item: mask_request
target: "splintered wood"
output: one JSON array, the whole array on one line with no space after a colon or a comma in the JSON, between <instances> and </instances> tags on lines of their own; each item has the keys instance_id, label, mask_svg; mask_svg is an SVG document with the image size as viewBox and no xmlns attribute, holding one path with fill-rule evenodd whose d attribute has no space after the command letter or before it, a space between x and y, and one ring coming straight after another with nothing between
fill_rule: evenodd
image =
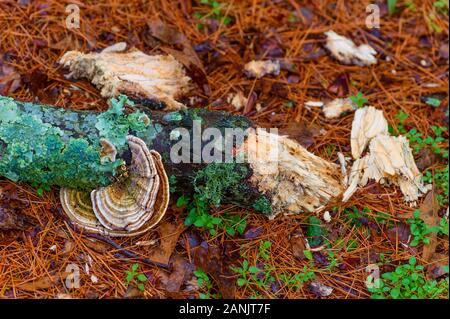
<instances>
[{"instance_id":1,"label":"splintered wood","mask_svg":"<svg viewBox=\"0 0 450 319\"><path fill-rule=\"evenodd\" d=\"M408 140L403 136L394 137L389 135L388 130L387 122L381 111L369 106L356 111L352 127L351 138L351 142L352 154L355 160L351 169L348 180L348 187L343 196L343 202L347 201L358 188L366 185L370 179L383 184L391 184L398 185L404 196L405 201L415 203L418 198L430 190L430 185L424 185L422 181L422 176L415 163ZM362 155L368 146L367 155Z\"/></svg>"},{"instance_id":2,"label":"splintered wood","mask_svg":"<svg viewBox=\"0 0 450 319\"><path fill-rule=\"evenodd\" d=\"M82 53L78 51L69 51L60 59L59 63L69 68L70 74L66 77L74 79L86 78L101 90L101 95L107 98L116 96L122 93L134 98L154 100L165 104L165 110L176 110L186 108L183 104L175 100L190 91L190 83L191 79L187 76L183 67L177 60L170 55L148 55L136 49L125 51L126 45L119 43L105 49L99 53Z\"/></svg>"},{"instance_id":3,"label":"splintered wood","mask_svg":"<svg viewBox=\"0 0 450 319\"><path fill-rule=\"evenodd\" d=\"M370 45L364 44L358 46L351 40L338 34L333 31L324 32L327 37L326 47L337 60L345 64L354 64L360 66L367 66L378 63L375 56L377 53Z\"/></svg>"},{"instance_id":4,"label":"splintered wood","mask_svg":"<svg viewBox=\"0 0 450 319\"><path fill-rule=\"evenodd\" d=\"M272 218L281 212L288 213L313 212L319 210L331 200L340 196L343 192L344 188L340 181L339 167L335 164L320 158L309 152L298 143L286 137L266 132L262 130L258 130L250 135L244 146L247 154L258 154L249 162L253 172L252 181L262 193L271 193L273 213Z\"/></svg>"}]
</instances>

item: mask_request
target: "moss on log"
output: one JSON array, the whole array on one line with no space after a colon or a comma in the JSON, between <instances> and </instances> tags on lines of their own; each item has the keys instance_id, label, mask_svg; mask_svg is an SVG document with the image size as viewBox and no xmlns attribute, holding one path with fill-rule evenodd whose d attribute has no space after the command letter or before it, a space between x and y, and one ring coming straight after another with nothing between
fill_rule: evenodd
<instances>
[{"instance_id":1,"label":"moss on log","mask_svg":"<svg viewBox=\"0 0 450 319\"><path fill-rule=\"evenodd\" d=\"M0 175L12 180L29 183L39 189L48 189L53 186L66 187L89 191L110 184L119 178L123 172L122 168L130 164L131 158L126 142L127 135L135 135L144 141L150 149L154 149L161 154L172 189L183 194L190 194L196 192L211 204L218 205L222 202L234 203L243 207L252 207L270 214L270 201L265 195L261 194L249 180L252 174L250 166L246 163L214 163L206 164L198 159L198 154L211 140L201 140L201 149L195 149L193 139L196 128L194 123L200 123L200 129L217 128L223 135L226 128L247 129L253 125L246 117L230 115L226 112L201 109L191 109L168 113L151 111L129 101L124 95L110 101L110 108L104 112L82 111L72 110L34 103L17 101L11 98L0 96ZM189 152L191 158L189 162L174 163L171 159L171 149L178 141L176 136L181 128L190 135ZM102 157L101 140L106 140L117 148L117 153L114 159ZM234 149L240 146L237 140Z\"/></svg>"}]
</instances>

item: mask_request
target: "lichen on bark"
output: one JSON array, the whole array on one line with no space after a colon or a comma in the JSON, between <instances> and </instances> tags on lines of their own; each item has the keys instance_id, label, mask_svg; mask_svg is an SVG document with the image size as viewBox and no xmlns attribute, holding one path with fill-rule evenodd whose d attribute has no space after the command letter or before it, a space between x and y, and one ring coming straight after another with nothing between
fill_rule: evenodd
<instances>
[{"instance_id":1,"label":"lichen on bark","mask_svg":"<svg viewBox=\"0 0 450 319\"><path fill-rule=\"evenodd\" d=\"M40 188L46 188L55 185L87 190L110 184L117 172L117 168L125 163L122 159L100 162L100 138L111 139L118 149L124 148L125 138L130 130L141 131L145 128L141 119L143 112L133 112L125 116L123 109L127 101L126 97L120 97L112 100L110 109L106 112L98 114L87 112L79 112L54 108L49 106L18 102L8 97L0 97L0 174L14 181L21 181L28 182Z\"/></svg>"}]
</instances>

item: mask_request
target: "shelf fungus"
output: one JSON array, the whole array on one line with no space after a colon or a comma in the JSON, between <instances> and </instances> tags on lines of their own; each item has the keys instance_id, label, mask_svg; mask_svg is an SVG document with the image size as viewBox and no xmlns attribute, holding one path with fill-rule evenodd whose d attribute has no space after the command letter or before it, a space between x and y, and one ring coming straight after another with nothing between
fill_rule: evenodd
<instances>
[{"instance_id":1,"label":"shelf fungus","mask_svg":"<svg viewBox=\"0 0 450 319\"><path fill-rule=\"evenodd\" d=\"M118 43L98 53L84 53L77 51L69 51L64 54L59 63L69 68L70 72L66 77L73 79L87 78L101 91L101 95L107 98L125 94L133 99L147 103L157 109L172 110L178 110L186 107L176 100L186 94L191 88L191 80L186 74L182 64L170 55L148 55L135 48L126 51L126 43Z\"/></svg>"},{"instance_id":2,"label":"shelf fungus","mask_svg":"<svg viewBox=\"0 0 450 319\"><path fill-rule=\"evenodd\" d=\"M327 37L326 42L326 47L337 60L345 64L352 64L360 66L367 66L378 63L375 56L377 53L370 45L364 44L357 46L355 44L352 40L340 35L333 31L324 32Z\"/></svg>"},{"instance_id":3,"label":"shelf fungus","mask_svg":"<svg viewBox=\"0 0 450 319\"><path fill-rule=\"evenodd\" d=\"M352 138L351 142L352 154L355 160L351 169L348 179L348 186L343 196L343 202L347 201L358 188L366 185L369 180L374 180L379 183L389 185L393 184L399 186L405 201L415 203L419 197L428 192L430 189L429 185L424 185L422 181L422 176L415 163L408 140L403 136L390 136L387 127L387 122L383 115L382 111L376 109L372 107L365 107L356 111L351 134ZM365 155L360 157L366 150L368 145L368 149Z\"/></svg>"},{"instance_id":4,"label":"shelf fungus","mask_svg":"<svg viewBox=\"0 0 450 319\"><path fill-rule=\"evenodd\" d=\"M80 227L90 232L99 233L111 236L134 236L144 233L157 224L164 215L168 205L169 197L169 185L167 176L159 153L148 149L144 141L134 136L129 135L127 139L131 155L131 163L124 174L115 182L108 186L94 190L90 193L64 187L60 190L60 199L64 210L70 220Z\"/></svg>"}]
</instances>

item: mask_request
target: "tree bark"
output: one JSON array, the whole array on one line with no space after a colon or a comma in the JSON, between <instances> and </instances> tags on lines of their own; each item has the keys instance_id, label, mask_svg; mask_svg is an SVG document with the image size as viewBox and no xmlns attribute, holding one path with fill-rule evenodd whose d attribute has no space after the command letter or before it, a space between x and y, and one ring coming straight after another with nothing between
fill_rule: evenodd
<instances>
[{"instance_id":1,"label":"tree bark","mask_svg":"<svg viewBox=\"0 0 450 319\"><path fill-rule=\"evenodd\" d=\"M240 128L244 130L253 126L248 118L241 116L233 116L226 112L201 109L191 109L168 113L151 111L139 105L129 106L127 100L116 99L110 109L105 112L83 111L72 110L34 103L16 101L10 98L0 96L0 175L17 182L27 182L40 190L55 186L74 188L89 191L109 184L116 180L121 164L129 165L131 158L130 153L123 141L127 134L134 135L142 139L150 149L154 149L161 154L172 191L191 196L194 192L201 193L211 204L234 203L242 207L255 207L267 214L271 213L269 198L258 190L250 181L252 170L248 163L173 163L170 157L171 148L178 142L176 133L180 128L188 131L190 138L189 154L199 153L193 146L194 133L193 120L199 121L202 130L208 128L217 128L224 134L225 128ZM103 137L118 147L115 161L101 162L102 151L100 141ZM232 149L237 149L241 146L237 141ZM203 148L210 140L200 142Z\"/></svg>"}]
</instances>

